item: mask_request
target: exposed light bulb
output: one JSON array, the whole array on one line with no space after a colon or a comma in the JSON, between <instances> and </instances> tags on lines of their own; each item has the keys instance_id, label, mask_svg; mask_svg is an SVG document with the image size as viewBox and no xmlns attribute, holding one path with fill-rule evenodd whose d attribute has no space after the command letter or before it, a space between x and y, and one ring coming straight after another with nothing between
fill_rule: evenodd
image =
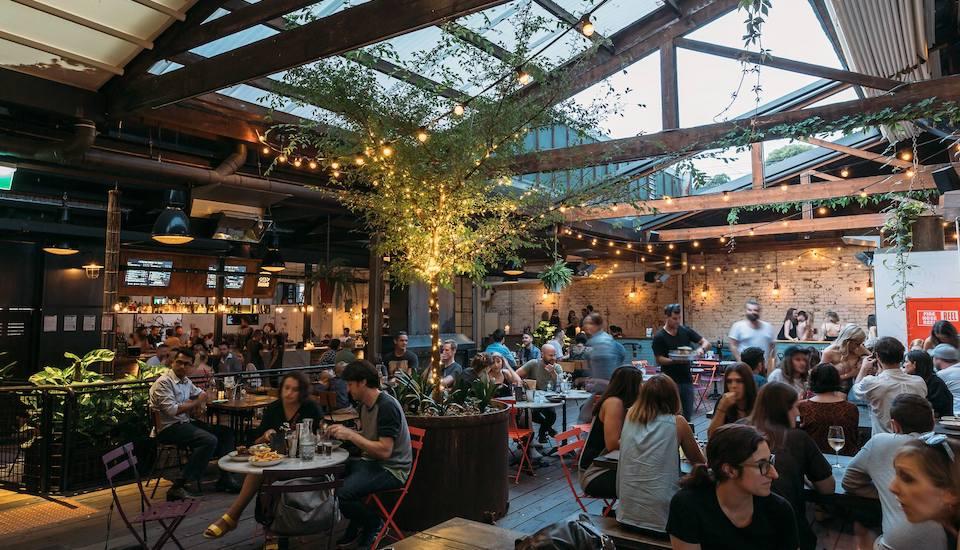
<instances>
[{"instance_id":1,"label":"exposed light bulb","mask_svg":"<svg viewBox=\"0 0 960 550\"><path fill-rule=\"evenodd\" d=\"M287 161L287 156L283 154L282 154L276 159L281 163L286 163Z\"/></svg>"},{"instance_id":2,"label":"exposed light bulb","mask_svg":"<svg viewBox=\"0 0 960 550\"><path fill-rule=\"evenodd\" d=\"M861 189L859 193L859 197L862 198L866 198L868 195L865 189Z\"/></svg>"},{"instance_id":3,"label":"exposed light bulb","mask_svg":"<svg viewBox=\"0 0 960 550\"><path fill-rule=\"evenodd\" d=\"M462 104L458 104L454 106L453 111L454 115L458 116L462 116L465 112L465 108Z\"/></svg>"},{"instance_id":4,"label":"exposed light bulb","mask_svg":"<svg viewBox=\"0 0 960 550\"><path fill-rule=\"evenodd\" d=\"M840 172L840 176L844 178L847 178L850 174L850 172L848 168L842 168Z\"/></svg>"},{"instance_id":5,"label":"exposed light bulb","mask_svg":"<svg viewBox=\"0 0 960 550\"><path fill-rule=\"evenodd\" d=\"M365 160L361 155L360 157L359 155L355 157L354 161L357 166L361 166L365 164Z\"/></svg>"},{"instance_id":6,"label":"exposed light bulb","mask_svg":"<svg viewBox=\"0 0 960 550\"><path fill-rule=\"evenodd\" d=\"M267 155L270 154L271 151L270 147L266 146L265 145L262 149L262 153L263 155Z\"/></svg>"},{"instance_id":7,"label":"exposed light bulb","mask_svg":"<svg viewBox=\"0 0 960 550\"><path fill-rule=\"evenodd\" d=\"M316 161L311 160L308 165L308 166L311 170L315 170L317 168L317 164Z\"/></svg>"},{"instance_id":8,"label":"exposed light bulb","mask_svg":"<svg viewBox=\"0 0 960 550\"><path fill-rule=\"evenodd\" d=\"M425 126L421 126L417 131L416 138L422 143L426 142L429 138L429 134Z\"/></svg>"},{"instance_id":9,"label":"exposed light bulb","mask_svg":"<svg viewBox=\"0 0 960 550\"><path fill-rule=\"evenodd\" d=\"M818 208L818 213L821 215L825 215L827 214L827 210L826 208L821 206L821 207Z\"/></svg>"},{"instance_id":10,"label":"exposed light bulb","mask_svg":"<svg viewBox=\"0 0 960 550\"><path fill-rule=\"evenodd\" d=\"M588 14L581 19L580 26L580 30L583 35L588 38L592 36L595 32L595 27L591 20Z\"/></svg>"},{"instance_id":11,"label":"exposed light bulb","mask_svg":"<svg viewBox=\"0 0 960 550\"><path fill-rule=\"evenodd\" d=\"M692 245L694 248L698 248L700 245L699 241L695 240L694 240L692 244Z\"/></svg>"},{"instance_id":12,"label":"exposed light bulb","mask_svg":"<svg viewBox=\"0 0 960 550\"><path fill-rule=\"evenodd\" d=\"M293 165L298 168L301 167L302 163L302 160L298 158L294 160Z\"/></svg>"},{"instance_id":13,"label":"exposed light bulb","mask_svg":"<svg viewBox=\"0 0 960 550\"><path fill-rule=\"evenodd\" d=\"M331 163L331 168L335 170L338 170L340 167L340 163L336 161L335 161Z\"/></svg>"},{"instance_id":14,"label":"exposed light bulb","mask_svg":"<svg viewBox=\"0 0 960 550\"><path fill-rule=\"evenodd\" d=\"M899 156L902 160L907 161L911 161L913 158L913 154L911 150L904 150L900 152Z\"/></svg>"},{"instance_id":15,"label":"exposed light bulb","mask_svg":"<svg viewBox=\"0 0 960 550\"><path fill-rule=\"evenodd\" d=\"M531 75L527 72L521 67L517 69L517 78L518 82L522 85L527 85L531 80Z\"/></svg>"},{"instance_id":16,"label":"exposed light bulb","mask_svg":"<svg viewBox=\"0 0 960 550\"><path fill-rule=\"evenodd\" d=\"M388 143L383 145L381 152L382 156L386 157L390 157L393 155L394 151L393 147Z\"/></svg>"},{"instance_id":17,"label":"exposed light bulb","mask_svg":"<svg viewBox=\"0 0 960 550\"><path fill-rule=\"evenodd\" d=\"M722 200L726 202L730 200L730 196L728 191L723 191L722 196Z\"/></svg>"}]
</instances>

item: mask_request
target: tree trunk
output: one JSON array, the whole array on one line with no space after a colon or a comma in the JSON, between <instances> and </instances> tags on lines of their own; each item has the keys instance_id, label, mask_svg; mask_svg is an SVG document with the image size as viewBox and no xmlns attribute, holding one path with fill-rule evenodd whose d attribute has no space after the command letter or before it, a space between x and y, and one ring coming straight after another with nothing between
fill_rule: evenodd
<instances>
[{"instance_id":1,"label":"tree trunk","mask_svg":"<svg viewBox=\"0 0 960 550\"><path fill-rule=\"evenodd\" d=\"M429 298L429 311L431 342L430 365L431 375L429 380L435 384L433 394L434 399L439 403L442 398L442 368L440 360L440 348L441 344L440 339L439 314L439 285L437 279L433 278L428 282L430 291Z\"/></svg>"}]
</instances>

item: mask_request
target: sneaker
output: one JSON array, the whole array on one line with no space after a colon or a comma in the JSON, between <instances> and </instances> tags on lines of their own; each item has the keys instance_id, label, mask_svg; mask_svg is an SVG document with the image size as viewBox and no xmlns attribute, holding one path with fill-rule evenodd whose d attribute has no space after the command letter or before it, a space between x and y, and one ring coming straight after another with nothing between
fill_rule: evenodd
<instances>
[{"instance_id":1,"label":"sneaker","mask_svg":"<svg viewBox=\"0 0 960 550\"><path fill-rule=\"evenodd\" d=\"M346 547L351 547L360 535L360 530L351 522L348 526L345 532L336 542L337 548Z\"/></svg>"},{"instance_id":2,"label":"sneaker","mask_svg":"<svg viewBox=\"0 0 960 550\"><path fill-rule=\"evenodd\" d=\"M357 550L375 550L373 546L380 531L384 525L384 520L378 520L376 527L371 530L364 530L357 542Z\"/></svg>"},{"instance_id":3,"label":"sneaker","mask_svg":"<svg viewBox=\"0 0 960 550\"><path fill-rule=\"evenodd\" d=\"M200 494L189 490L182 486L173 486L166 492L166 501L174 501L188 499L199 499L201 495Z\"/></svg>"}]
</instances>

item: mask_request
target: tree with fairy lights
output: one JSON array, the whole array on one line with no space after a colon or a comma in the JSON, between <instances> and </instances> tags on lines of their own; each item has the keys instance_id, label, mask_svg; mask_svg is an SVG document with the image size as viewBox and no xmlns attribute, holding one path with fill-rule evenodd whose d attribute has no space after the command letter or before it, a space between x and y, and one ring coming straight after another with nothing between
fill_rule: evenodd
<instances>
[{"instance_id":1,"label":"tree with fairy lights","mask_svg":"<svg viewBox=\"0 0 960 550\"><path fill-rule=\"evenodd\" d=\"M529 4L522 4L510 19L515 29L513 58L503 61L457 38L466 27L447 25L436 47L401 58L386 44L288 71L278 91L277 104L293 98L304 106L319 106L316 123L274 126L263 140L280 154L274 160L324 170L342 202L363 220L376 253L390 258L388 270L392 281L405 284L421 281L428 285L431 335L431 383L440 380L439 289L462 275L481 281L489 268L514 258L519 249L534 246L567 208L611 200L624 201L628 183L570 182L544 176L529 184L511 169L511 158L523 152L528 130L561 125L583 132L596 132L597 122L617 104L612 90L585 107L570 101L553 104L566 83L560 80L542 81L540 94L518 94L535 76L548 74L554 63L537 54L562 40L582 49L594 47L576 28L558 27L556 21L534 16ZM384 76L367 67L377 57L427 77L440 85L431 90L398 82L384 83ZM456 94L453 90L477 90L469 96ZM485 28L494 26L489 20L480 22Z\"/></svg>"}]
</instances>

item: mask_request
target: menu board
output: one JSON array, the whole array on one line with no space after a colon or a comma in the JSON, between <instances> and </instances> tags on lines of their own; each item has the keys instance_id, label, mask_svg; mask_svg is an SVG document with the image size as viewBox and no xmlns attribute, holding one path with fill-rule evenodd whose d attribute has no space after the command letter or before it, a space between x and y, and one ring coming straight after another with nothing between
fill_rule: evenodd
<instances>
[{"instance_id":1,"label":"menu board","mask_svg":"<svg viewBox=\"0 0 960 550\"><path fill-rule=\"evenodd\" d=\"M245 277L242 275L224 275L224 288L227 290L242 290ZM225 265L224 272L241 273L246 273L246 265ZM216 274L208 274L206 280L206 288L216 288ZM216 271L216 266L210 265L208 271Z\"/></svg>"},{"instance_id":2,"label":"menu board","mask_svg":"<svg viewBox=\"0 0 960 550\"><path fill-rule=\"evenodd\" d=\"M128 286L147 287L167 287L170 282L173 260L161 260L131 259L127 261L127 268L125 272L124 284ZM153 271L150 269L162 269L165 271Z\"/></svg>"}]
</instances>

